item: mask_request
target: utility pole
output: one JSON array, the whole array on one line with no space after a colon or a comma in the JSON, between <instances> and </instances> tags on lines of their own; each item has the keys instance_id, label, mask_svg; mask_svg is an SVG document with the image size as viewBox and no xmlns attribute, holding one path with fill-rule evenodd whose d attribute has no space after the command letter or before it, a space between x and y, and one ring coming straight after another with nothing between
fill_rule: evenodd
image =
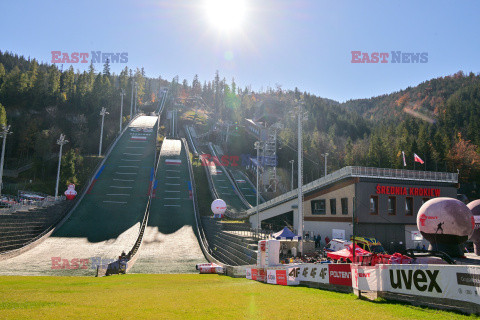
<instances>
[{"instance_id":1,"label":"utility pole","mask_svg":"<svg viewBox=\"0 0 480 320\"><path fill-rule=\"evenodd\" d=\"M260 225L259 208L258 209L259 203L259 154L261 146L261 142L260 141L256 141L254 144L254 146L257 152L257 156L256 160L257 160L256 180L256 204L257 224L257 230L260 229Z\"/></svg>"},{"instance_id":2,"label":"utility pole","mask_svg":"<svg viewBox=\"0 0 480 320\"><path fill-rule=\"evenodd\" d=\"M103 133L104 121L104 117L106 114L110 114L105 110L107 109L103 107L100 113L101 117L102 115L101 130L100 138L99 149L99 154L97 155L101 156L102 147Z\"/></svg>"},{"instance_id":3,"label":"utility pole","mask_svg":"<svg viewBox=\"0 0 480 320\"><path fill-rule=\"evenodd\" d=\"M1 194L1 193L3 185L3 176L4 158L5 153L6 139L7 135L11 133L10 131L9 133L10 127L10 125L5 126L5 125L2 126L3 130L0 133L3 138L2 149L1 159L0 164L0 196Z\"/></svg>"},{"instance_id":4,"label":"utility pole","mask_svg":"<svg viewBox=\"0 0 480 320\"><path fill-rule=\"evenodd\" d=\"M324 163L324 174L326 177L327 173L327 158L329 154L330 153L325 153L320 155L324 156L325 160Z\"/></svg>"},{"instance_id":5,"label":"utility pole","mask_svg":"<svg viewBox=\"0 0 480 320\"><path fill-rule=\"evenodd\" d=\"M60 145L59 155L58 164L57 175L55 193L55 200L57 200L58 196L58 191L60 175L61 161L63 145L69 142L68 140L65 140L65 135L63 134L61 134L59 139L57 140L57 144Z\"/></svg>"},{"instance_id":6,"label":"utility pole","mask_svg":"<svg viewBox=\"0 0 480 320\"><path fill-rule=\"evenodd\" d=\"M123 89L122 88L120 94L121 98L120 115L119 130L119 134L121 133L122 129L123 112L123 97L125 94L125 90Z\"/></svg>"},{"instance_id":7,"label":"utility pole","mask_svg":"<svg viewBox=\"0 0 480 320\"><path fill-rule=\"evenodd\" d=\"M294 174L294 161L293 159L289 161L291 165L291 190L293 190L294 182L293 184Z\"/></svg>"},{"instance_id":8,"label":"utility pole","mask_svg":"<svg viewBox=\"0 0 480 320\"><path fill-rule=\"evenodd\" d=\"M132 119L133 115L133 97L134 91L135 81L133 81L132 84L131 102L130 113L130 120Z\"/></svg>"}]
</instances>

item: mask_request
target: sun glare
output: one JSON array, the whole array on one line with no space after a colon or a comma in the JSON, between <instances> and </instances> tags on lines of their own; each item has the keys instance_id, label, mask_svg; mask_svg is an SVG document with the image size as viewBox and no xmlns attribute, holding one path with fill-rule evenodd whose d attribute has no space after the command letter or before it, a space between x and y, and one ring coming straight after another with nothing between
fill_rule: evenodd
<instances>
[{"instance_id":1,"label":"sun glare","mask_svg":"<svg viewBox=\"0 0 480 320\"><path fill-rule=\"evenodd\" d=\"M213 26L221 31L229 31L234 30L240 28L244 19L246 9L246 5L245 0L207 0L206 5L206 9L209 21Z\"/></svg>"}]
</instances>

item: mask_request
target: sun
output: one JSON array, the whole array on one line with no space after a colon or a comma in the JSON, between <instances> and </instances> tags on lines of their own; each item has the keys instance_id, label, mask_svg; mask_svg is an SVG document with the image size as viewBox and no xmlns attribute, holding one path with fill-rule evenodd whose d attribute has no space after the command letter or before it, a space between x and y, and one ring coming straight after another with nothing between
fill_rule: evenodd
<instances>
[{"instance_id":1,"label":"sun","mask_svg":"<svg viewBox=\"0 0 480 320\"><path fill-rule=\"evenodd\" d=\"M206 10L209 22L217 29L224 32L228 31L237 30L241 28L244 20L246 9L246 4L245 0L206 0Z\"/></svg>"}]
</instances>

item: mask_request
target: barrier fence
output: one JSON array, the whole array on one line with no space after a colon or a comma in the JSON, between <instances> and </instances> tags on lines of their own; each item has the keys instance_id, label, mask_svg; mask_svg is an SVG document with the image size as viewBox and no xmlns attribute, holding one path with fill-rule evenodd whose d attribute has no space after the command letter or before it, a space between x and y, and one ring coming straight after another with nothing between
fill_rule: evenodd
<instances>
[{"instance_id":1,"label":"barrier fence","mask_svg":"<svg viewBox=\"0 0 480 320\"><path fill-rule=\"evenodd\" d=\"M445 309L454 309L462 312L480 314L480 266L440 265L382 264L374 266L363 266L352 264L319 264L303 263L261 268L253 267L246 269L246 278L276 285L303 285L337 291L352 292L369 292L388 299L408 301L418 305L423 305Z\"/></svg>"}]
</instances>

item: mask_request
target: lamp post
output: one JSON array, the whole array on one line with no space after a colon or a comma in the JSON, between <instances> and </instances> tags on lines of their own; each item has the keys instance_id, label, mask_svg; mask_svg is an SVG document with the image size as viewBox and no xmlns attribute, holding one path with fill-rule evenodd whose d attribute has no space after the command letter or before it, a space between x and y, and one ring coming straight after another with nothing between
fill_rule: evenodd
<instances>
[{"instance_id":1,"label":"lamp post","mask_svg":"<svg viewBox=\"0 0 480 320\"><path fill-rule=\"evenodd\" d=\"M97 155L101 156L102 147L103 135L104 117L106 114L110 114L105 110L107 109L103 107L100 113L101 117L102 115L101 130L100 138L99 149L99 154Z\"/></svg>"},{"instance_id":2,"label":"lamp post","mask_svg":"<svg viewBox=\"0 0 480 320\"><path fill-rule=\"evenodd\" d=\"M132 119L133 113L133 97L134 91L135 81L133 81L132 84L131 100L130 115L130 120Z\"/></svg>"},{"instance_id":3,"label":"lamp post","mask_svg":"<svg viewBox=\"0 0 480 320\"><path fill-rule=\"evenodd\" d=\"M1 159L0 164L0 196L1 194L1 193L3 185L3 176L4 158L6 142L6 138L9 133L10 125L5 126L5 125L2 126L3 130L0 133L3 138L2 149Z\"/></svg>"},{"instance_id":4,"label":"lamp post","mask_svg":"<svg viewBox=\"0 0 480 320\"><path fill-rule=\"evenodd\" d=\"M58 196L58 191L60 175L61 161L61 160L63 145L69 142L68 140L65 140L65 135L63 134L61 134L59 139L57 140L57 144L60 145L59 154L58 164L57 175L55 193L55 200L57 200Z\"/></svg>"},{"instance_id":5,"label":"lamp post","mask_svg":"<svg viewBox=\"0 0 480 320\"><path fill-rule=\"evenodd\" d=\"M301 238L299 245L299 251L303 256L303 150L302 137L303 133L302 122L304 116L303 113L302 102L300 102L297 109L298 115L298 158L297 162L298 172L298 188L297 186L298 194L298 233Z\"/></svg>"},{"instance_id":6,"label":"lamp post","mask_svg":"<svg viewBox=\"0 0 480 320\"><path fill-rule=\"evenodd\" d=\"M294 178L293 177L294 171L293 173L294 167L294 161L293 159L288 162L290 163L292 168L291 169L291 190L293 190L293 184L294 186L293 180Z\"/></svg>"},{"instance_id":7,"label":"lamp post","mask_svg":"<svg viewBox=\"0 0 480 320\"><path fill-rule=\"evenodd\" d=\"M123 89L122 88L120 93L121 99L120 113L119 128L119 134L121 133L122 129L123 110L123 97L125 94L125 90Z\"/></svg>"},{"instance_id":8,"label":"lamp post","mask_svg":"<svg viewBox=\"0 0 480 320\"><path fill-rule=\"evenodd\" d=\"M324 163L324 174L326 177L327 173L327 158L329 154L330 153L325 153L320 155L324 156L325 160Z\"/></svg>"},{"instance_id":9,"label":"lamp post","mask_svg":"<svg viewBox=\"0 0 480 320\"><path fill-rule=\"evenodd\" d=\"M136 83L135 84L135 92L134 111L136 115L137 112L137 89L138 87Z\"/></svg>"},{"instance_id":10,"label":"lamp post","mask_svg":"<svg viewBox=\"0 0 480 320\"><path fill-rule=\"evenodd\" d=\"M259 207L259 154L261 146L261 142L260 141L256 141L254 144L254 146L257 152L257 156L256 160L257 160L256 180L256 204L257 224L257 231L260 227L260 223L259 210L258 205Z\"/></svg>"}]
</instances>

